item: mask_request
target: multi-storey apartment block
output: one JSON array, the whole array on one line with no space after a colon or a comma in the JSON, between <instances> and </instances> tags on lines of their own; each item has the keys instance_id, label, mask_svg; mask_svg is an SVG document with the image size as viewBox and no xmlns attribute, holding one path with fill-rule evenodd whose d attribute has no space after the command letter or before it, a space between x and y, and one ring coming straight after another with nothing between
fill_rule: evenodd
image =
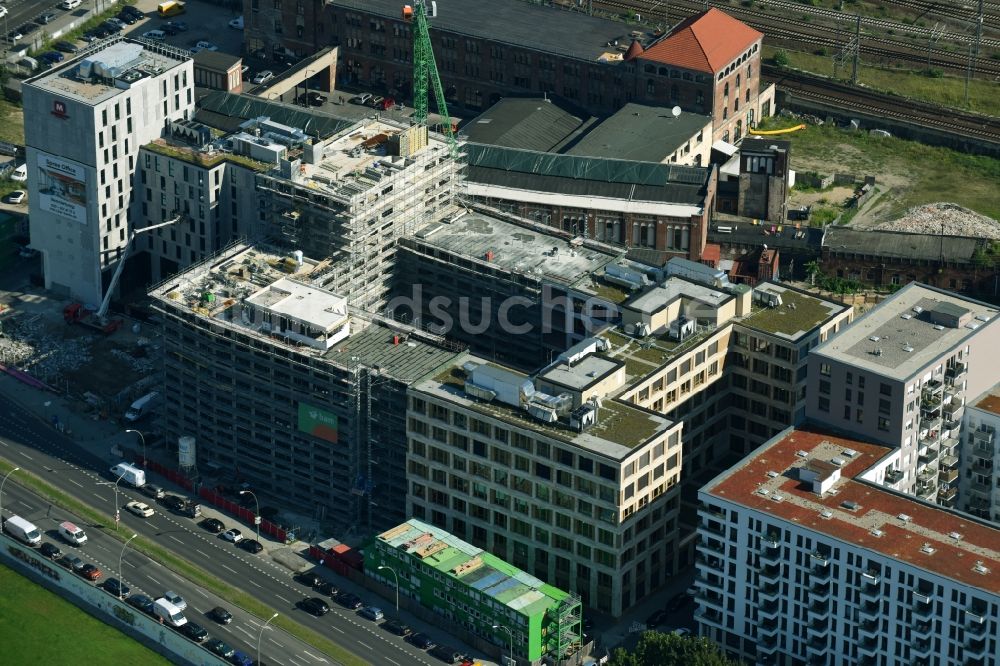
<instances>
[{"instance_id":1,"label":"multi-storey apartment block","mask_svg":"<svg viewBox=\"0 0 1000 666\"><path fill-rule=\"evenodd\" d=\"M787 430L699 490L699 537L696 581L698 630L738 657L761 664L962 665L996 665L1000 630L1000 530L988 523L894 491L875 481L870 469L894 454L891 449L809 428Z\"/></svg>"},{"instance_id":2,"label":"multi-storey apartment block","mask_svg":"<svg viewBox=\"0 0 1000 666\"><path fill-rule=\"evenodd\" d=\"M690 112L712 116L713 139L737 142L758 119L773 113L773 87L760 91L761 33L714 8L685 19L667 34L638 31L627 37L624 24L571 11L512 0L484 3L477 0L450 0L431 20L431 40L447 103L481 111L506 95L531 92L557 93L596 114L612 114L629 101L672 108L675 104ZM287 49L303 57L331 44L339 47L338 80L353 86L369 86L380 93L408 99L412 86L412 29L395 0L333 0L323 3L273 5L246 0L246 49L280 57Z\"/></svg>"},{"instance_id":3,"label":"multi-storey apartment block","mask_svg":"<svg viewBox=\"0 0 1000 666\"><path fill-rule=\"evenodd\" d=\"M580 596L585 604L616 616L665 582L665 570L675 568L682 426L652 412L609 397L625 382L625 364L594 352L607 345L596 339L583 342L532 378L467 354L411 387L407 412L408 508L410 515L442 527L505 560Z\"/></svg>"},{"instance_id":4,"label":"multi-storey apartment block","mask_svg":"<svg viewBox=\"0 0 1000 666\"><path fill-rule=\"evenodd\" d=\"M318 286L330 264L262 246L236 246L155 287L150 294L164 321L164 391L173 397L164 409L161 427L171 443L186 435L196 437L198 470L238 475L271 497L346 529L355 528L370 532L405 521L405 386L455 356L422 333L384 327L349 312L347 299Z\"/></svg>"},{"instance_id":5,"label":"multi-storey apartment block","mask_svg":"<svg viewBox=\"0 0 1000 666\"><path fill-rule=\"evenodd\" d=\"M884 482L893 488L953 507L958 488L959 432L967 396L977 396L996 382L996 366L989 361L1000 340L999 308L921 284L912 282L876 307L845 330L809 353L807 417L841 431L900 449L897 464L886 468Z\"/></svg>"},{"instance_id":6,"label":"multi-storey apartment block","mask_svg":"<svg viewBox=\"0 0 1000 666\"><path fill-rule=\"evenodd\" d=\"M965 410L962 429L960 461L961 473L958 479L960 490L958 505L971 514L1000 523L1000 382L969 402Z\"/></svg>"},{"instance_id":7,"label":"multi-storey apartment block","mask_svg":"<svg viewBox=\"0 0 1000 666\"><path fill-rule=\"evenodd\" d=\"M433 526L415 519L411 519L379 535L365 554L365 573L396 589L400 597L413 599L416 603L442 617L453 634L467 635L494 643L498 655L508 656L511 648L517 664L540 665L544 657L556 660L569 658L579 652L582 634L580 600L574 596L548 584L493 555Z\"/></svg>"},{"instance_id":8,"label":"multi-storey apartment block","mask_svg":"<svg viewBox=\"0 0 1000 666\"><path fill-rule=\"evenodd\" d=\"M140 146L160 136L166 122L187 118L193 111L193 65L189 54L169 46L122 38L99 41L78 55L25 82L23 92L25 117L33 119L25 126L30 204L30 231L32 246L42 253L46 289L90 303L101 303L110 271L130 241L132 231L144 225L132 195L137 186L135 173Z\"/></svg>"}]
</instances>

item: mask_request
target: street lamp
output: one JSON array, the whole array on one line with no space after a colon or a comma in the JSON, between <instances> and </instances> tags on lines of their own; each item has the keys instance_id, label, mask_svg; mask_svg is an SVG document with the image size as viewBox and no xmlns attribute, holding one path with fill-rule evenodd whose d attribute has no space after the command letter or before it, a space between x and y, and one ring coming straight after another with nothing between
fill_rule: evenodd
<instances>
[{"instance_id":1,"label":"street lamp","mask_svg":"<svg viewBox=\"0 0 1000 666\"><path fill-rule=\"evenodd\" d=\"M399 587L398 576L396 572L390 567L381 565L377 567L378 570L382 570L384 569L389 571L393 574L395 582L395 605L397 616L399 612Z\"/></svg>"},{"instance_id":2,"label":"street lamp","mask_svg":"<svg viewBox=\"0 0 1000 666\"><path fill-rule=\"evenodd\" d=\"M261 520L259 508L259 502L256 496L252 491L248 490L239 490L239 495L249 494L254 498L256 506L256 511L255 516L254 523L256 527L257 537L257 541L260 542L260 528Z\"/></svg>"},{"instance_id":3,"label":"street lamp","mask_svg":"<svg viewBox=\"0 0 1000 666\"><path fill-rule=\"evenodd\" d=\"M494 629L503 629L508 633L510 642L510 661L514 664L513 641L513 635L511 630L507 627L503 625L496 624L491 626Z\"/></svg>"},{"instance_id":4,"label":"street lamp","mask_svg":"<svg viewBox=\"0 0 1000 666\"><path fill-rule=\"evenodd\" d=\"M134 534L125 542L121 551L119 562L119 574L118 597L120 601L122 598L122 587L124 583L123 572L123 555L129 543L138 536L138 533Z\"/></svg>"},{"instance_id":5,"label":"street lamp","mask_svg":"<svg viewBox=\"0 0 1000 666\"><path fill-rule=\"evenodd\" d=\"M3 486L6 482L7 478L15 472L19 471L20 469L19 467L15 467L6 474L3 479L0 483L0 518L2 518L2 504L3 490Z\"/></svg>"},{"instance_id":6,"label":"street lamp","mask_svg":"<svg viewBox=\"0 0 1000 666\"><path fill-rule=\"evenodd\" d=\"M276 611L269 620L267 620L261 628L258 639L257 648L257 661L254 663L261 664L261 655L260 657L262 635L264 630L268 625L271 621L278 617L278 613Z\"/></svg>"},{"instance_id":7,"label":"street lamp","mask_svg":"<svg viewBox=\"0 0 1000 666\"><path fill-rule=\"evenodd\" d=\"M142 458L143 462L143 467L145 468L147 467L146 456L146 447L144 437L141 432L133 429L128 429L124 431L127 433L133 433L139 436L142 443L143 450L143 454Z\"/></svg>"}]
</instances>

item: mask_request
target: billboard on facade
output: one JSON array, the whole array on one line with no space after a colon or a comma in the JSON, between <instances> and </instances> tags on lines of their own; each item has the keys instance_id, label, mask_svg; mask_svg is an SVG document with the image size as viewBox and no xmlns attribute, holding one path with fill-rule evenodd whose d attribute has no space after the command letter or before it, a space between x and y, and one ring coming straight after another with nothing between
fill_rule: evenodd
<instances>
[{"instance_id":1,"label":"billboard on facade","mask_svg":"<svg viewBox=\"0 0 1000 666\"><path fill-rule=\"evenodd\" d=\"M332 443L338 443L338 420L336 415L308 404L301 401L298 405L298 430Z\"/></svg>"},{"instance_id":2,"label":"billboard on facade","mask_svg":"<svg viewBox=\"0 0 1000 666\"><path fill-rule=\"evenodd\" d=\"M87 192L85 167L76 163L41 152L39 152L37 164L38 180L37 188L41 209L86 225L87 219Z\"/></svg>"}]
</instances>

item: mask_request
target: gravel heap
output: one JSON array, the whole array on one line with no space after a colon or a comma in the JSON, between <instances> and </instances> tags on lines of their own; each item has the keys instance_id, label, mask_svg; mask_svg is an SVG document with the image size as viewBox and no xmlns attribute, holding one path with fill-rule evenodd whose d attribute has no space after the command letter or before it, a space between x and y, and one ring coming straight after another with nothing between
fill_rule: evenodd
<instances>
[{"instance_id":1,"label":"gravel heap","mask_svg":"<svg viewBox=\"0 0 1000 666\"><path fill-rule=\"evenodd\" d=\"M943 231L945 235L993 239L1000 240L1000 225L998 221L953 203L939 202L913 207L902 217L896 220L877 225L873 229L880 230L924 234L939 234Z\"/></svg>"}]
</instances>

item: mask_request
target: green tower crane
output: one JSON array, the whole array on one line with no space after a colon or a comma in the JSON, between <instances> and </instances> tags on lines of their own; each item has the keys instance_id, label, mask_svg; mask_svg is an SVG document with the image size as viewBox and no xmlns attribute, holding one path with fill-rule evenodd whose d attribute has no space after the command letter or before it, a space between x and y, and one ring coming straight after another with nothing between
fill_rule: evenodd
<instances>
[{"instance_id":1,"label":"green tower crane","mask_svg":"<svg viewBox=\"0 0 1000 666\"><path fill-rule=\"evenodd\" d=\"M412 6L406 5L403 10L403 17L412 21L414 42L413 49L413 94L415 111L412 118L418 123L426 123L428 115L428 84L433 85L437 108L444 134L448 139L452 153L456 152L456 142L445 100L444 93L432 48L428 25L427 1L423 0L415 0ZM436 2L431 2L432 16L436 14Z\"/></svg>"}]
</instances>

